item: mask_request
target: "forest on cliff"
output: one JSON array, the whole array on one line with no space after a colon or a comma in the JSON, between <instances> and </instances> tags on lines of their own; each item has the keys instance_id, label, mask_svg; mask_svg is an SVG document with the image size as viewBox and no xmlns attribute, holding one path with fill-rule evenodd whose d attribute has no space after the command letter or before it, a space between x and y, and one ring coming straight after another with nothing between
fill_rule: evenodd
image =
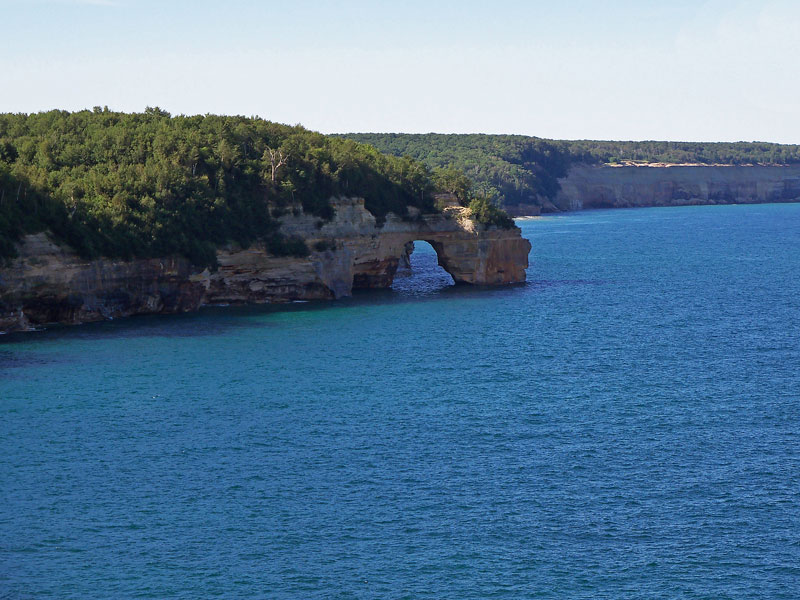
<instances>
[{"instance_id":1,"label":"forest on cliff","mask_svg":"<svg viewBox=\"0 0 800 600\"><path fill-rule=\"evenodd\" d=\"M555 140L516 135L464 134L408 134L352 133L342 137L375 146L380 151L400 157L405 156L422 162L431 168L451 168L462 171L473 181L478 195L506 206L522 204L541 204L543 200L553 200L559 190L558 179L565 176L572 164L634 163L711 164L739 165L746 164L800 164L800 145L786 145L756 142L716 143L694 142Z\"/></svg>"},{"instance_id":2,"label":"forest on cliff","mask_svg":"<svg viewBox=\"0 0 800 600\"><path fill-rule=\"evenodd\" d=\"M390 211L403 217L412 206L424 211L436 211L434 193L452 190L465 205L471 201L470 182L454 169L433 170L415 159L382 154L372 146L258 118L234 116L175 116L155 107L134 115L96 108L92 111L54 111L32 114L0 114L0 258L15 256L15 243L24 234L47 230L87 258L102 256L126 258L183 255L197 264L214 264L217 246L233 241L245 247L260 239L275 255L301 255L309 252L302 240L285 238L279 231L278 217L299 205L322 221L332 218L331 196L360 196L380 223ZM485 222L509 226L509 219L494 207L477 201L475 215Z\"/></svg>"}]
</instances>

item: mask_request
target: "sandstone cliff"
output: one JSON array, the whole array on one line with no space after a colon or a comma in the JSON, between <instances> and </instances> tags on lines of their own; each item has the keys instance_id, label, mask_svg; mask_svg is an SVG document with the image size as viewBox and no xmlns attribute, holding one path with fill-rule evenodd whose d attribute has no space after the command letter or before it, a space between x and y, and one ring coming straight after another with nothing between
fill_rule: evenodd
<instances>
[{"instance_id":1,"label":"sandstone cliff","mask_svg":"<svg viewBox=\"0 0 800 600\"><path fill-rule=\"evenodd\" d=\"M553 210L578 210L584 208L596 208L714 204L785 202L800 201L800 166L704 166L700 165L648 166L597 166L577 165L572 167L565 178L560 179L561 190L555 200Z\"/></svg>"},{"instance_id":2,"label":"sandstone cliff","mask_svg":"<svg viewBox=\"0 0 800 600\"><path fill-rule=\"evenodd\" d=\"M284 302L299 299L333 299L351 294L352 289L390 287L400 262L407 256L410 242L424 239L436 249L440 263L458 283L497 285L524 281L530 245L517 228L506 230L479 226L467 218L466 209L451 207L440 214L418 215L405 220L390 214L381 228L360 199L337 199L335 218L326 224L298 209L282 219L282 232L302 237L312 252L308 257L274 257L258 244L246 249L233 247L221 248L217 255L219 266L216 270L199 269L182 258L84 261L69 249L56 246L45 233L27 236L19 248L19 257L0 269L0 331L20 330L47 323L78 323L146 313L173 313L193 310L204 304Z\"/></svg>"}]
</instances>

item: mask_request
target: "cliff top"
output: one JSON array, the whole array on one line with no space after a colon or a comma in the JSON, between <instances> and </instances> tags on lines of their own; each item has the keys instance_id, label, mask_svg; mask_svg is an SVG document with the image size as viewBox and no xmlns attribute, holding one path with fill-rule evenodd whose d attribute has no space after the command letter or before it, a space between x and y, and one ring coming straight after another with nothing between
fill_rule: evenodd
<instances>
[{"instance_id":1,"label":"cliff top","mask_svg":"<svg viewBox=\"0 0 800 600\"><path fill-rule=\"evenodd\" d=\"M418 160L381 154L371 146L257 118L218 116L174 116L156 107L133 115L97 108L93 111L55 111L33 114L0 114L0 259L15 255L15 244L25 234L49 230L55 239L72 247L85 259L100 256L122 258L182 255L196 264L214 264L216 248L233 241L243 246L262 240L275 255L301 255L309 250L300 242L286 238L280 231L280 217L297 206L324 222L333 218L332 197L360 196L380 225L389 212L405 217L410 209L436 213L434 194L442 190L462 195L470 186L461 172L449 170L440 177Z\"/></svg>"},{"instance_id":2,"label":"cliff top","mask_svg":"<svg viewBox=\"0 0 800 600\"><path fill-rule=\"evenodd\" d=\"M718 163L684 162L677 163L665 162L652 162L642 161L624 160L615 162L607 162L597 165L604 167L645 167L658 168L681 167L762 167L766 166L773 167L787 167L792 166L796 163L753 162L747 163Z\"/></svg>"}]
</instances>

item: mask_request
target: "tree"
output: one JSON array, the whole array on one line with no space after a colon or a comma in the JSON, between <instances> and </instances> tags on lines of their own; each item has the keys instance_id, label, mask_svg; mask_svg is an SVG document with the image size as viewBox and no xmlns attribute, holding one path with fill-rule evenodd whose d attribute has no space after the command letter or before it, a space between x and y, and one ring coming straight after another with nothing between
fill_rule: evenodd
<instances>
[{"instance_id":1,"label":"tree","mask_svg":"<svg viewBox=\"0 0 800 600\"><path fill-rule=\"evenodd\" d=\"M464 172L451 166L447 168L436 168L433 173L435 183L438 189L444 192L455 195L461 205L466 205L470 199L473 186L472 180L464 174Z\"/></svg>"},{"instance_id":2,"label":"tree","mask_svg":"<svg viewBox=\"0 0 800 600\"><path fill-rule=\"evenodd\" d=\"M268 146L262 159L269 162L271 170L271 181L275 183L278 169L286 164L290 156L288 153L284 155L281 149L274 150Z\"/></svg>"}]
</instances>

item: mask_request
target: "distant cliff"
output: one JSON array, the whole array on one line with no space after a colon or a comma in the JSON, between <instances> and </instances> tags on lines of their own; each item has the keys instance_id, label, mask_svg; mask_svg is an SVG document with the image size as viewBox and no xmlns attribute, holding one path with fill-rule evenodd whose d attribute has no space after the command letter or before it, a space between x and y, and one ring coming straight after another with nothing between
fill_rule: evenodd
<instances>
[{"instance_id":1,"label":"distant cliff","mask_svg":"<svg viewBox=\"0 0 800 600\"><path fill-rule=\"evenodd\" d=\"M72 249L55 244L45 232L26 236L17 248L18 256L0 270L0 331L22 330L49 323L72 324L138 314L186 312L206 304L287 302L292 300L331 299L349 295L353 288L390 288L400 262L407 256L408 242L426 240L435 248L440 264L459 283L494 285L524 281L531 246L516 227L506 229L473 222L466 207L451 206L438 213L422 214L411 206L405 219L389 213L382 224L365 208L363 198L335 198L331 200L335 214L327 223L296 207L279 220L283 235L302 240L310 250L308 256L276 256L262 243L243 248L231 244L217 249L217 269L194 266L186 257L174 256L161 258L124 260L101 258L90 260L79 257Z\"/></svg>"},{"instance_id":2,"label":"distant cliff","mask_svg":"<svg viewBox=\"0 0 800 600\"><path fill-rule=\"evenodd\" d=\"M600 208L713 204L782 202L800 201L800 165L772 166L715 166L693 165L625 166L611 166L575 165L568 172L567 176L559 180L560 190L551 205L545 205L544 210L577 210L585 208Z\"/></svg>"},{"instance_id":3,"label":"distant cliff","mask_svg":"<svg viewBox=\"0 0 800 600\"><path fill-rule=\"evenodd\" d=\"M583 205L580 190L591 192L599 201L589 200L585 206L617 206L668 205L684 202L785 201L781 193L749 192L746 179L751 178L757 182L774 166L785 166L791 170L771 172L767 177L792 178L800 167L800 146L759 142L706 142L551 140L521 135L354 133L342 135L353 140L372 144L381 151L400 157L408 156L423 162L437 173L452 167L462 170L472 181L476 194L496 200L510 213L516 215L532 215ZM604 169L611 165L635 165L669 166L670 171L645 173L631 169L612 173L585 171L594 167ZM615 194L617 179L629 177L634 191ZM648 190L650 178L663 178L665 190ZM710 171L679 170L671 170L679 165L695 165L716 170ZM715 165L731 165L744 170L717 172ZM576 184L560 193L565 182L569 185ZM704 193L703 185L709 188L708 196Z\"/></svg>"}]
</instances>

